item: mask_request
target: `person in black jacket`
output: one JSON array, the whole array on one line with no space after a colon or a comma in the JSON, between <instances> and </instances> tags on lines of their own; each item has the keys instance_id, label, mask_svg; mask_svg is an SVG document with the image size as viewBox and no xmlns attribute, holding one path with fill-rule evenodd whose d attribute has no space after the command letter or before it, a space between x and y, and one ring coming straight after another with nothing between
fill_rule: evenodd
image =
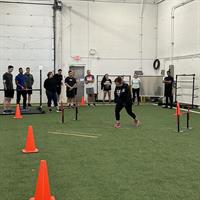
<instances>
[{"instance_id":1,"label":"person in black jacket","mask_svg":"<svg viewBox=\"0 0 200 200\"><path fill-rule=\"evenodd\" d=\"M107 74L105 74L101 82L101 89L103 90L104 94L103 99L103 103L105 103L105 99L107 94L108 94L109 102L110 104L111 102L111 88L112 82L110 78L109 80L109 75Z\"/></svg>"},{"instance_id":2,"label":"person in black jacket","mask_svg":"<svg viewBox=\"0 0 200 200\"><path fill-rule=\"evenodd\" d=\"M75 107L75 103L76 89L75 89L77 84L76 80L73 75L74 75L73 71L69 70L68 73L68 77L66 77L65 82L66 87L67 91L66 92L68 100L68 105L70 109L70 107L74 108Z\"/></svg>"},{"instance_id":3,"label":"person in black jacket","mask_svg":"<svg viewBox=\"0 0 200 200\"><path fill-rule=\"evenodd\" d=\"M48 72L47 77L49 77L45 80L44 85L45 90L46 88L46 93L48 101L47 104L50 112L52 111L51 106L52 101L53 101L55 108L56 106L58 111L59 111L58 107L57 98L57 83L53 75L53 72Z\"/></svg>"},{"instance_id":4,"label":"person in black jacket","mask_svg":"<svg viewBox=\"0 0 200 200\"><path fill-rule=\"evenodd\" d=\"M172 110L173 106L173 87L174 79L171 75L170 71L167 71L167 77L164 78L163 82L165 85L165 94L164 94L166 98L166 104L164 108L168 108L169 105ZM170 101L170 106L168 100L168 98Z\"/></svg>"},{"instance_id":5,"label":"person in black jacket","mask_svg":"<svg viewBox=\"0 0 200 200\"><path fill-rule=\"evenodd\" d=\"M62 69L59 69L57 74L54 75L55 80L56 80L57 89L56 93L57 91L57 98L59 104L61 92L62 86L63 82L62 84L63 77L62 73Z\"/></svg>"},{"instance_id":6,"label":"person in black jacket","mask_svg":"<svg viewBox=\"0 0 200 200\"><path fill-rule=\"evenodd\" d=\"M132 101L131 92L129 87L128 84L126 84L120 76L116 78L114 82L115 82L116 86L114 94L115 98L116 107L115 108L115 112L116 122L114 126L116 128L120 128L120 112L125 106L125 108L127 112L134 120L134 124L137 128L140 124L140 121L136 119L136 115L132 112Z\"/></svg>"}]
</instances>

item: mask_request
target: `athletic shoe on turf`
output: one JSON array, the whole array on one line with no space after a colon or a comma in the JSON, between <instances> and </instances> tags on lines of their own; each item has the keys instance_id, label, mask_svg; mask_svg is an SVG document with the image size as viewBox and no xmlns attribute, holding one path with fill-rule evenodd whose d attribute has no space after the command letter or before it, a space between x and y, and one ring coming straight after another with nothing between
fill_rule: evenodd
<instances>
[{"instance_id":1,"label":"athletic shoe on turf","mask_svg":"<svg viewBox=\"0 0 200 200\"><path fill-rule=\"evenodd\" d=\"M134 120L134 125L135 127L139 127L141 124L142 123L138 120Z\"/></svg>"},{"instance_id":2,"label":"athletic shoe on turf","mask_svg":"<svg viewBox=\"0 0 200 200\"><path fill-rule=\"evenodd\" d=\"M32 107L32 105L30 104L28 104L28 107Z\"/></svg>"},{"instance_id":3,"label":"athletic shoe on turf","mask_svg":"<svg viewBox=\"0 0 200 200\"><path fill-rule=\"evenodd\" d=\"M52 110L53 109L49 108L49 112L52 112Z\"/></svg>"},{"instance_id":4,"label":"athletic shoe on turf","mask_svg":"<svg viewBox=\"0 0 200 200\"><path fill-rule=\"evenodd\" d=\"M3 113L4 114L9 114L8 110L4 110Z\"/></svg>"},{"instance_id":5,"label":"athletic shoe on turf","mask_svg":"<svg viewBox=\"0 0 200 200\"><path fill-rule=\"evenodd\" d=\"M95 104L91 104L91 107L94 108L97 106Z\"/></svg>"},{"instance_id":6,"label":"athletic shoe on turf","mask_svg":"<svg viewBox=\"0 0 200 200\"><path fill-rule=\"evenodd\" d=\"M120 128L120 123L115 123L114 128Z\"/></svg>"},{"instance_id":7,"label":"athletic shoe on turf","mask_svg":"<svg viewBox=\"0 0 200 200\"><path fill-rule=\"evenodd\" d=\"M161 108L168 108L168 106L164 106Z\"/></svg>"}]
</instances>

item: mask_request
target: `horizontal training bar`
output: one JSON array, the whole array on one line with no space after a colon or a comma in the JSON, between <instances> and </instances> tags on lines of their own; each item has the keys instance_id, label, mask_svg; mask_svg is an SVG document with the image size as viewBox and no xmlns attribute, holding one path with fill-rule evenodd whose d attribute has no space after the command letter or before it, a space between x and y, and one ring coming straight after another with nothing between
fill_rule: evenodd
<instances>
[{"instance_id":1,"label":"horizontal training bar","mask_svg":"<svg viewBox=\"0 0 200 200\"><path fill-rule=\"evenodd\" d=\"M183 80L181 81L177 81L177 83L181 82L188 83L189 82L190 83L194 81L192 80Z\"/></svg>"},{"instance_id":2,"label":"horizontal training bar","mask_svg":"<svg viewBox=\"0 0 200 200\"><path fill-rule=\"evenodd\" d=\"M177 74L179 75L175 75L178 76L195 76L195 74Z\"/></svg>"},{"instance_id":3,"label":"horizontal training bar","mask_svg":"<svg viewBox=\"0 0 200 200\"><path fill-rule=\"evenodd\" d=\"M176 96L192 96L192 94L187 94L181 93L183 94L179 94Z\"/></svg>"},{"instance_id":4,"label":"horizontal training bar","mask_svg":"<svg viewBox=\"0 0 200 200\"><path fill-rule=\"evenodd\" d=\"M29 90L34 91L40 91L42 89L28 89L24 91L31 91ZM2 91L4 91L4 89L0 89L0 93ZM17 91L15 88L14 91Z\"/></svg>"},{"instance_id":5,"label":"horizontal training bar","mask_svg":"<svg viewBox=\"0 0 200 200\"><path fill-rule=\"evenodd\" d=\"M44 3L30 2L25 2L11 1L0 1L0 3L13 4L22 4L27 5L25 4L30 5L39 5L48 6L52 6L55 4L49 3Z\"/></svg>"}]
</instances>

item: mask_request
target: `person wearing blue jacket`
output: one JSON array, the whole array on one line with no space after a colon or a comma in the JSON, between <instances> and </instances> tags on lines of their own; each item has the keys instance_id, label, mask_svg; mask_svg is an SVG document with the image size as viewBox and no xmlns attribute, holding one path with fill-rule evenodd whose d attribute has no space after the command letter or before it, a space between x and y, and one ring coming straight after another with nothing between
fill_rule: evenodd
<instances>
[{"instance_id":1,"label":"person wearing blue jacket","mask_svg":"<svg viewBox=\"0 0 200 200\"><path fill-rule=\"evenodd\" d=\"M27 103L26 105L27 99L27 90L26 81L26 77L23 73L23 69L21 68L19 68L19 74L15 77L15 81L17 88L16 86L17 95L17 99L16 103L19 104L20 104L21 96L23 97L23 109L26 109Z\"/></svg>"}]
</instances>

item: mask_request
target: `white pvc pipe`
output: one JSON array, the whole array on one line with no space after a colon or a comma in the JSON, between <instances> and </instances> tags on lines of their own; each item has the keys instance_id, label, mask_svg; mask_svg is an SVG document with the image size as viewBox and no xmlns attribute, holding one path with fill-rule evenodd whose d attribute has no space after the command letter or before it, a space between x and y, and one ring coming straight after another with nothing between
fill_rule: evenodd
<instances>
[{"instance_id":1,"label":"white pvc pipe","mask_svg":"<svg viewBox=\"0 0 200 200\"><path fill-rule=\"evenodd\" d=\"M143 17L144 13L144 0L141 0L141 4L140 19L140 53L139 51L140 55L140 68L142 72L143 69L143 19L144 15Z\"/></svg>"},{"instance_id":2,"label":"white pvc pipe","mask_svg":"<svg viewBox=\"0 0 200 200\"><path fill-rule=\"evenodd\" d=\"M155 56L157 60L158 57L158 7L157 5L156 12L156 39L155 52Z\"/></svg>"},{"instance_id":3,"label":"white pvc pipe","mask_svg":"<svg viewBox=\"0 0 200 200\"><path fill-rule=\"evenodd\" d=\"M157 4L157 5L162 3L166 0L159 0L154 3Z\"/></svg>"},{"instance_id":4,"label":"white pvc pipe","mask_svg":"<svg viewBox=\"0 0 200 200\"><path fill-rule=\"evenodd\" d=\"M92 2L103 3L107 3L122 4L137 4L135 5L140 4L142 3L138 2L127 1L123 1L109 0L91 0L93 1L89 0L72 0L75 2ZM151 5L156 4L152 2L153 3L149 2L144 2L144 4Z\"/></svg>"},{"instance_id":5,"label":"white pvc pipe","mask_svg":"<svg viewBox=\"0 0 200 200\"><path fill-rule=\"evenodd\" d=\"M194 54L190 54L179 56L173 56L173 60L187 59L192 58L200 58L200 53L196 53ZM171 57L161 57L159 58L165 60L163 61L167 61L171 60Z\"/></svg>"}]
</instances>

